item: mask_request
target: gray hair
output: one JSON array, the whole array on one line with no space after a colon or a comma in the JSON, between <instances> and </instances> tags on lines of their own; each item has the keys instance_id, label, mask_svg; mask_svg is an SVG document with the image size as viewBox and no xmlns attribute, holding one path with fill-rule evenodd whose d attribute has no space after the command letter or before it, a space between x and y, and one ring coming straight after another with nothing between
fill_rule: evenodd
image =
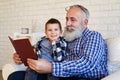
<instances>
[{"instance_id":1,"label":"gray hair","mask_svg":"<svg viewBox=\"0 0 120 80\"><path fill-rule=\"evenodd\" d=\"M84 17L85 18L89 19L89 14L90 16L88 9L84 7L81 5L71 5L73 6L66 7L65 10L67 11L72 8L75 7L80 8L82 10Z\"/></svg>"}]
</instances>

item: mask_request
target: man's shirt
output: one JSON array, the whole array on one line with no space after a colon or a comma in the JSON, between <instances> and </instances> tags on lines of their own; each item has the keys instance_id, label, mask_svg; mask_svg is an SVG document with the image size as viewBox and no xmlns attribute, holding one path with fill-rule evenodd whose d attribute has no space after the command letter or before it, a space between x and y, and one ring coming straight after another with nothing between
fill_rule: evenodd
<instances>
[{"instance_id":1,"label":"man's shirt","mask_svg":"<svg viewBox=\"0 0 120 80\"><path fill-rule=\"evenodd\" d=\"M78 38L70 42L68 42L67 52L66 55L67 53L66 59L65 61L60 63L54 62L52 64L52 73L54 76L65 77L70 77L74 76L86 78L101 78L107 75L108 75L107 66L107 47L104 40L101 35L100 33L93 31L89 31L89 29L85 29L83 33L82 32L82 37L80 38Z\"/></svg>"}]
</instances>

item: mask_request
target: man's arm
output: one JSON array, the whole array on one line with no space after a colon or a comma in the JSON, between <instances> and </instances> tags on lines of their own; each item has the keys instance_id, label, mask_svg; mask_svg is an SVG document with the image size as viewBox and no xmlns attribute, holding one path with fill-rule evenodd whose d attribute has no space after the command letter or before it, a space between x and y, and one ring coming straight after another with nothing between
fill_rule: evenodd
<instances>
[{"instance_id":1,"label":"man's arm","mask_svg":"<svg viewBox=\"0 0 120 80\"><path fill-rule=\"evenodd\" d=\"M79 75L87 73L88 75L88 72L93 72L93 70L94 70L96 66L101 65L99 64L101 60L101 59L105 53L103 48L104 44L103 46L104 43L102 38L101 35L97 34L93 35L90 36L92 37L89 37L84 45L82 51L83 49L82 54L81 52L78 60L76 60L68 61L60 63L54 63L53 61L52 66L52 70L53 70L52 72L54 76L68 77L70 76ZM93 74L94 76L94 73Z\"/></svg>"}]
</instances>

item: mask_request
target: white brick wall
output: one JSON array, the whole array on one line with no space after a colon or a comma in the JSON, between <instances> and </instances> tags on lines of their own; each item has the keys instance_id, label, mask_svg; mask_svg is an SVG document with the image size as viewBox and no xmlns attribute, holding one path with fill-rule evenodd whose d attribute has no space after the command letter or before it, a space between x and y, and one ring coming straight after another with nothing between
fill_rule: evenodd
<instances>
[{"instance_id":1,"label":"white brick wall","mask_svg":"<svg viewBox=\"0 0 120 80\"><path fill-rule=\"evenodd\" d=\"M88 8L90 12L89 28L93 30L95 30L101 32L105 38L111 37L116 35L120 35L120 0L0 0L0 58L0 69L1 69L3 65L7 63L12 62L12 53L13 55L12 49L13 49L11 44L9 40L8 39L8 35L12 35L15 32L20 32L20 29L24 27L28 27L30 29L30 33L32 30L32 26L35 25L36 22L39 27L37 31L45 32L44 31L44 25L47 20L52 17L59 19L64 27L65 25L65 7L75 4L80 4Z\"/></svg>"}]
</instances>

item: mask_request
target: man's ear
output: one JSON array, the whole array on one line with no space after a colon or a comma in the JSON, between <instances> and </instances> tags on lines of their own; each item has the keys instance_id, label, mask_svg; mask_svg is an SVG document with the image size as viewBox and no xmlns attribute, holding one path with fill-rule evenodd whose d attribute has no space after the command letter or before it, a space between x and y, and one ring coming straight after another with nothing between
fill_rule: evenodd
<instances>
[{"instance_id":1,"label":"man's ear","mask_svg":"<svg viewBox=\"0 0 120 80\"><path fill-rule=\"evenodd\" d=\"M85 19L84 21L84 25L87 26L88 24L88 19Z\"/></svg>"}]
</instances>

